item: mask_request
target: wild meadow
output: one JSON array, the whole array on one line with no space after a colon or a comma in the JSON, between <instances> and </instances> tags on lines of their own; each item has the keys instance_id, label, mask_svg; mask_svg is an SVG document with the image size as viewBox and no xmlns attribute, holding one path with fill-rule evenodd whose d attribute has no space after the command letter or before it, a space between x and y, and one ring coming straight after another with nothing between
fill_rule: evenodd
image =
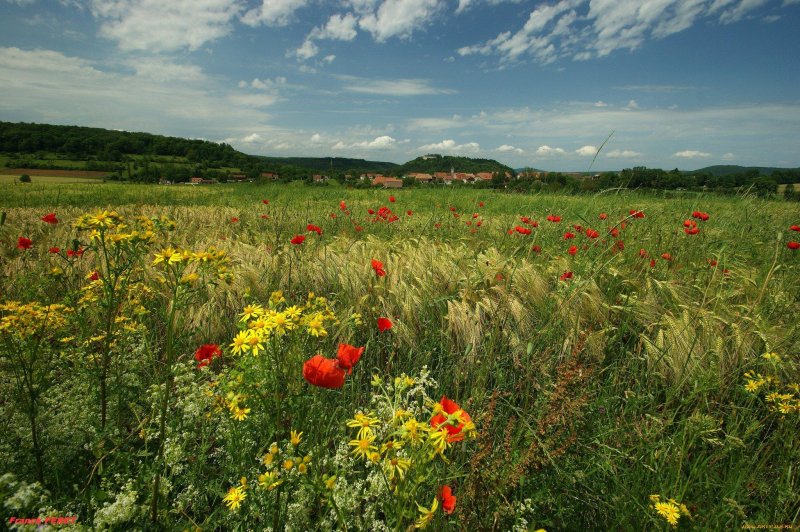
<instances>
[{"instance_id":1,"label":"wild meadow","mask_svg":"<svg viewBox=\"0 0 800 532\"><path fill-rule=\"evenodd\" d=\"M340 186L266 185L165 186L33 184L0 188L0 496L5 526L24 528L10 518L77 516L76 528L181 530L723 530L761 525L788 526L800 522L800 243L800 205L750 196L660 195L615 191L590 196L518 195L467 187L400 190L351 190Z\"/></svg>"}]
</instances>

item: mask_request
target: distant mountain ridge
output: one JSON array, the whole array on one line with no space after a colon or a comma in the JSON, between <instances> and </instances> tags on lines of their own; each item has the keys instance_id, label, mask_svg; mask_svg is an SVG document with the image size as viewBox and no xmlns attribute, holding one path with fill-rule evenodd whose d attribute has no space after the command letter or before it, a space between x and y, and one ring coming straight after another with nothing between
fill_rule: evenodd
<instances>
[{"instance_id":1,"label":"distant mountain ridge","mask_svg":"<svg viewBox=\"0 0 800 532\"><path fill-rule=\"evenodd\" d=\"M752 170L756 170L761 174L770 175L775 171L798 170L798 168L766 167L758 166L723 165L714 165L691 171L686 171L682 173L694 174L703 173L710 173L715 176L720 176L745 173Z\"/></svg>"}]
</instances>

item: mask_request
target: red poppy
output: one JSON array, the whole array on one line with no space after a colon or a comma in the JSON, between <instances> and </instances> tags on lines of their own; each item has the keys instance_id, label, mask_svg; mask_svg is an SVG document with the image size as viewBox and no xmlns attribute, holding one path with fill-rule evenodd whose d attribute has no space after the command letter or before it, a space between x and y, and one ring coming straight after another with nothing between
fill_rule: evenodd
<instances>
[{"instance_id":1,"label":"red poppy","mask_svg":"<svg viewBox=\"0 0 800 532\"><path fill-rule=\"evenodd\" d=\"M607 213L601 213L599 216L600 219L602 220L606 220L608 217Z\"/></svg>"},{"instance_id":2,"label":"red poppy","mask_svg":"<svg viewBox=\"0 0 800 532\"><path fill-rule=\"evenodd\" d=\"M668 253L663 253L661 256L662 259L666 261L670 261L672 260L672 256Z\"/></svg>"},{"instance_id":3,"label":"red poppy","mask_svg":"<svg viewBox=\"0 0 800 532\"><path fill-rule=\"evenodd\" d=\"M790 230L798 232L800 232L800 225L792 225L790 228Z\"/></svg>"},{"instance_id":4,"label":"red poppy","mask_svg":"<svg viewBox=\"0 0 800 532\"><path fill-rule=\"evenodd\" d=\"M99 272L95 271L94 271L90 274L89 279L92 281L96 281L100 279L100 275Z\"/></svg>"},{"instance_id":5,"label":"red poppy","mask_svg":"<svg viewBox=\"0 0 800 532\"><path fill-rule=\"evenodd\" d=\"M441 228L441 223L436 223L435 222L434 227L437 229Z\"/></svg>"},{"instance_id":6,"label":"red poppy","mask_svg":"<svg viewBox=\"0 0 800 532\"><path fill-rule=\"evenodd\" d=\"M352 367L358 362L365 350L365 347L357 347L347 344L338 344L337 360L340 368L347 370L347 374L352 373Z\"/></svg>"},{"instance_id":7,"label":"red poppy","mask_svg":"<svg viewBox=\"0 0 800 532\"><path fill-rule=\"evenodd\" d=\"M599 232L593 229L589 228L588 227L585 231L586 236L592 239L599 237Z\"/></svg>"},{"instance_id":8,"label":"red poppy","mask_svg":"<svg viewBox=\"0 0 800 532\"><path fill-rule=\"evenodd\" d=\"M322 229L318 226L312 224L308 224L307 227L307 231L311 232L315 232L319 235L322 235Z\"/></svg>"},{"instance_id":9,"label":"red poppy","mask_svg":"<svg viewBox=\"0 0 800 532\"><path fill-rule=\"evenodd\" d=\"M692 228L697 227L697 223L695 221L688 219L683 221L683 226L687 228Z\"/></svg>"},{"instance_id":10,"label":"red poppy","mask_svg":"<svg viewBox=\"0 0 800 532\"><path fill-rule=\"evenodd\" d=\"M479 217L479 214L477 213L473 213L472 218L475 219Z\"/></svg>"},{"instance_id":11,"label":"red poppy","mask_svg":"<svg viewBox=\"0 0 800 532\"><path fill-rule=\"evenodd\" d=\"M455 509L456 505L457 497L452 494L452 490L449 486L445 485L440 488L437 497L441 502L443 510L448 514L452 514Z\"/></svg>"},{"instance_id":12,"label":"red poppy","mask_svg":"<svg viewBox=\"0 0 800 532\"><path fill-rule=\"evenodd\" d=\"M300 245L301 244L305 241L306 237L303 235L296 235L295 237L291 239L291 243L296 245Z\"/></svg>"},{"instance_id":13,"label":"red poppy","mask_svg":"<svg viewBox=\"0 0 800 532\"><path fill-rule=\"evenodd\" d=\"M330 213L330 218L335 219L337 218L336 213Z\"/></svg>"},{"instance_id":14,"label":"red poppy","mask_svg":"<svg viewBox=\"0 0 800 532\"><path fill-rule=\"evenodd\" d=\"M709 262L710 267L715 267L718 265L718 261L713 259L707 259L708 264Z\"/></svg>"},{"instance_id":15,"label":"red poppy","mask_svg":"<svg viewBox=\"0 0 800 532\"><path fill-rule=\"evenodd\" d=\"M690 229L689 228L685 228L684 231L687 235L695 235L699 233L699 228L695 227L694 227Z\"/></svg>"},{"instance_id":16,"label":"red poppy","mask_svg":"<svg viewBox=\"0 0 800 532\"><path fill-rule=\"evenodd\" d=\"M450 211L455 212L456 210L456 208L452 206L449 207Z\"/></svg>"},{"instance_id":17,"label":"red poppy","mask_svg":"<svg viewBox=\"0 0 800 532\"><path fill-rule=\"evenodd\" d=\"M480 227L482 224L482 220L480 220L476 222L476 227Z\"/></svg>"},{"instance_id":18,"label":"red poppy","mask_svg":"<svg viewBox=\"0 0 800 532\"><path fill-rule=\"evenodd\" d=\"M269 200L267 199L263 199L262 202L262 204L268 205L269 204Z\"/></svg>"},{"instance_id":19,"label":"red poppy","mask_svg":"<svg viewBox=\"0 0 800 532\"><path fill-rule=\"evenodd\" d=\"M237 217L233 217L230 219L230 223L235 223L239 222L239 218Z\"/></svg>"},{"instance_id":20,"label":"red poppy","mask_svg":"<svg viewBox=\"0 0 800 532\"><path fill-rule=\"evenodd\" d=\"M26 250L31 248L32 246L32 240L29 239L25 237L19 237L18 240L16 248Z\"/></svg>"},{"instance_id":21,"label":"red poppy","mask_svg":"<svg viewBox=\"0 0 800 532\"><path fill-rule=\"evenodd\" d=\"M201 367L208 366L211 362L213 358L221 356L222 353L218 344L203 344L195 351L194 357L198 362L198 368Z\"/></svg>"},{"instance_id":22,"label":"red poppy","mask_svg":"<svg viewBox=\"0 0 800 532\"><path fill-rule=\"evenodd\" d=\"M343 387L346 373L340 366L336 359L328 359L318 354L305 362L303 366L303 376L306 381L315 386L331 389L338 389Z\"/></svg>"},{"instance_id":23,"label":"red poppy","mask_svg":"<svg viewBox=\"0 0 800 532\"><path fill-rule=\"evenodd\" d=\"M85 250L84 248L80 248L76 250L71 249L67 251L67 256L71 258L75 256L80 257L84 254Z\"/></svg>"},{"instance_id":24,"label":"red poppy","mask_svg":"<svg viewBox=\"0 0 800 532\"><path fill-rule=\"evenodd\" d=\"M269 216L265 214L264 214L260 215L261 220L262 219L266 219L265 220L269 219Z\"/></svg>"},{"instance_id":25,"label":"red poppy","mask_svg":"<svg viewBox=\"0 0 800 532\"><path fill-rule=\"evenodd\" d=\"M640 257L645 258L648 256L648 252L646 250L642 249L640 249L639 253Z\"/></svg>"},{"instance_id":26,"label":"red poppy","mask_svg":"<svg viewBox=\"0 0 800 532\"><path fill-rule=\"evenodd\" d=\"M624 241L620 240L618 241L616 241L615 245L618 250L624 250Z\"/></svg>"},{"instance_id":27,"label":"red poppy","mask_svg":"<svg viewBox=\"0 0 800 532\"><path fill-rule=\"evenodd\" d=\"M700 211L695 211L692 213L692 217L699 219L703 221L707 221L709 219L709 215L707 213Z\"/></svg>"},{"instance_id":28,"label":"red poppy","mask_svg":"<svg viewBox=\"0 0 800 532\"><path fill-rule=\"evenodd\" d=\"M793 241L789 241L787 245L788 248L794 250L800 249L800 242Z\"/></svg>"},{"instance_id":29,"label":"red poppy","mask_svg":"<svg viewBox=\"0 0 800 532\"><path fill-rule=\"evenodd\" d=\"M537 245L533 245L535 246L532 246L532 251L537 252L535 253L540 253L541 251L541 246Z\"/></svg>"},{"instance_id":30,"label":"red poppy","mask_svg":"<svg viewBox=\"0 0 800 532\"><path fill-rule=\"evenodd\" d=\"M564 239L566 240L570 239L574 239L576 235L574 233L567 231L564 235Z\"/></svg>"},{"instance_id":31,"label":"red poppy","mask_svg":"<svg viewBox=\"0 0 800 532\"><path fill-rule=\"evenodd\" d=\"M370 215L374 215L375 214L375 210L370 208L369 207L368 212Z\"/></svg>"},{"instance_id":32,"label":"red poppy","mask_svg":"<svg viewBox=\"0 0 800 532\"><path fill-rule=\"evenodd\" d=\"M655 267L656 263L655 259L651 259L650 263L650 267L653 268Z\"/></svg>"},{"instance_id":33,"label":"red poppy","mask_svg":"<svg viewBox=\"0 0 800 532\"><path fill-rule=\"evenodd\" d=\"M60 248L58 247L51 247L49 250L50 253L52 254L56 254L60 252Z\"/></svg>"},{"instance_id":34,"label":"red poppy","mask_svg":"<svg viewBox=\"0 0 800 532\"><path fill-rule=\"evenodd\" d=\"M514 230L520 234L526 235L530 235L531 234L531 230L520 226L515 226Z\"/></svg>"},{"instance_id":35,"label":"red poppy","mask_svg":"<svg viewBox=\"0 0 800 532\"><path fill-rule=\"evenodd\" d=\"M363 227L359 225L356 225L355 227L355 231L359 232L363 231Z\"/></svg>"},{"instance_id":36,"label":"red poppy","mask_svg":"<svg viewBox=\"0 0 800 532\"><path fill-rule=\"evenodd\" d=\"M644 218L645 216L644 212L636 210L630 210L629 213L632 216L636 218Z\"/></svg>"},{"instance_id":37,"label":"red poppy","mask_svg":"<svg viewBox=\"0 0 800 532\"><path fill-rule=\"evenodd\" d=\"M347 210L346 204L344 200L343 200L341 201L340 202L340 210L343 211Z\"/></svg>"},{"instance_id":38,"label":"red poppy","mask_svg":"<svg viewBox=\"0 0 800 532\"><path fill-rule=\"evenodd\" d=\"M57 218L56 217L55 213L49 213L40 219L44 222L50 224L56 224L59 222Z\"/></svg>"},{"instance_id":39,"label":"red poppy","mask_svg":"<svg viewBox=\"0 0 800 532\"><path fill-rule=\"evenodd\" d=\"M447 441L451 443L463 440L464 436L462 432L465 425L471 421L469 414L461 409L459 405L453 401L443 396L439 403L441 406L441 412L433 416L430 421L431 428L438 430L442 426L448 433ZM448 418L459 411L458 419L452 417L448 423Z\"/></svg>"},{"instance_id":40,"label":"red poppy","mask_svg":"<svg viewBox=\"0 0 800 532\"><path fill-rule=\"evenodd\" d=\"M480 201L479 203L479 207L484 207L485 204L484 201Z\"/></svg>"},{"instance_id":41,"label":"red poppy","mask_svg":"<svg viewBox=\"0 0 800 532\"><path fill-rule=\"evenodd\" d=\"M393 327L393 323L387 318L383 317L379 317L377 321L377 324L379 332L384 332L387 330L391 329Z\"/></svg>"},{"instance_id":42,"label":"red poppy","mask_svg":"<svg viewBox=\"0 0 800 532\"><path fill-rule=\"evenodd\" d=\"M562 281L565 281L573 278L573 273L570 271L566 271L558 278Z\"/></svg>"},{"instance_id":43,"label":"red poppy","mask_svg":"<svg viewBox=\"0 0 800 532\"><path fill-rule=\"evenodd\" d=\"M407 210L407 213L405 213L409 216L412 216L413 212L411 210Z\"/></svg>"},{"instance_id":44,"label":"red poppy","mask_svg":"<svg viewBox=\"0 0 800 532\"><path fill-rule=\"evenodd\" d=\"M561 217L560 216L556 216L551 214L552 215L548 215L546 219L549 221L556 223L561 221Z\"/></svg>"},{"instance_id":45,"label":"red poppy","mask_svg":"<svg viewBox=\"0 0 800 532\"><path fill-rule=\"evenodd\" d=\"M569 248L568 253L573 256L576 255L576 254L578 250L577 246L574 246L574 245Z\"/></svg>"},{"instance_id":46,"label":"red poppy","mask_svg":"<svg viewBox=\"0 0 800 532\"><path fill-rule=\"evenodd\" d=\"M375 272L377 277L382 277L386 275L386 273L384 269L384 266L382 262L374 259L372 259L371 264L371 266Z\"/></svg>"},{"instance_id":47,"label":"red poppy","mask_svg":"<svg viewBox=\"0 0 800 532\"><path fill-rule=\"evenodd\" d=\"M390 196L389 198L389 202L394 203L396 200L394 196Z\"/></svg>"},{"instance_id":48,"label":"red poppy","mask_svg":"<svg viewBox=\"0 0 800 532\"><path fill-rule=\"evenodd\" d=\"M610 233L612 237L616 238L619 236L619 232L618 228L615 227L611 229Z\"/></svg>"}]
</instances>

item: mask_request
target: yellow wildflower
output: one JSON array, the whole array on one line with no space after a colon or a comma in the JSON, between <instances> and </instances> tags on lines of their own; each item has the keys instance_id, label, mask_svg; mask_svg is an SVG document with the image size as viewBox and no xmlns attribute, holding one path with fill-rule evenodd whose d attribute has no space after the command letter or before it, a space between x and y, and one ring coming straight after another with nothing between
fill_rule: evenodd
<instances>
[{"instance_id":1,"label":"yellow wildflower","mask_svg":"<svg viewBox=\"0 0 800 532\"><path fill-rule=\"evenodd\" d=\"M224 498L224 501L230 510L238 510L241 503L246 497L246 493L244 489L240 487L236 486L237 487L231 487Z\"/></svg>"},{"instance_id":2,"label":"yellow wildflower","mask_svg":"<svg viewBox=\"0 0 800 532\"><path fill-rule=\"evenodd\" d=\"M290 440L292 445L296 447L300 444L303 432L298 432L294 430L291 430L290 435Z\"/></svg>"},{"instance_id":3,"label":"yellow wildflower","mask_svg":"<svg viewBox=\"0 0 800 532\"><path fill-rule=\"evenodd\" d=\"M439 504L438 499L434 496L433 502L430 508L423 507L417 503L417 505L421 515L417 520L415 524L415 528L419 529L423 529L427 527L433 519Z\"/></svg>"}]
</instances>

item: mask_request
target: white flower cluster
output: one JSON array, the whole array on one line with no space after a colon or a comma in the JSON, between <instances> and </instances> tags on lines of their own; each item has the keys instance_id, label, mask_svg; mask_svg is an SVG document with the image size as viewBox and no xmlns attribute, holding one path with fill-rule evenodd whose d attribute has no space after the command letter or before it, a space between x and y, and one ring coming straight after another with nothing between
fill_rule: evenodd
<instances>
[{"instance_id":1,"label":"white flower cluster","mask_svg":"<svg viewBox=\"0 0 800 532\"><path fill-rule=\"evenodd\" d=\"M129 522L138 516L141 512L147 510L142 506L137 504L138 493L136 491L132 480L129 480L116 497L113 503L107 503L95 513L94 522L94 526L98 529L104 530L118 526Z\"/></svg>"}]
</instances>

